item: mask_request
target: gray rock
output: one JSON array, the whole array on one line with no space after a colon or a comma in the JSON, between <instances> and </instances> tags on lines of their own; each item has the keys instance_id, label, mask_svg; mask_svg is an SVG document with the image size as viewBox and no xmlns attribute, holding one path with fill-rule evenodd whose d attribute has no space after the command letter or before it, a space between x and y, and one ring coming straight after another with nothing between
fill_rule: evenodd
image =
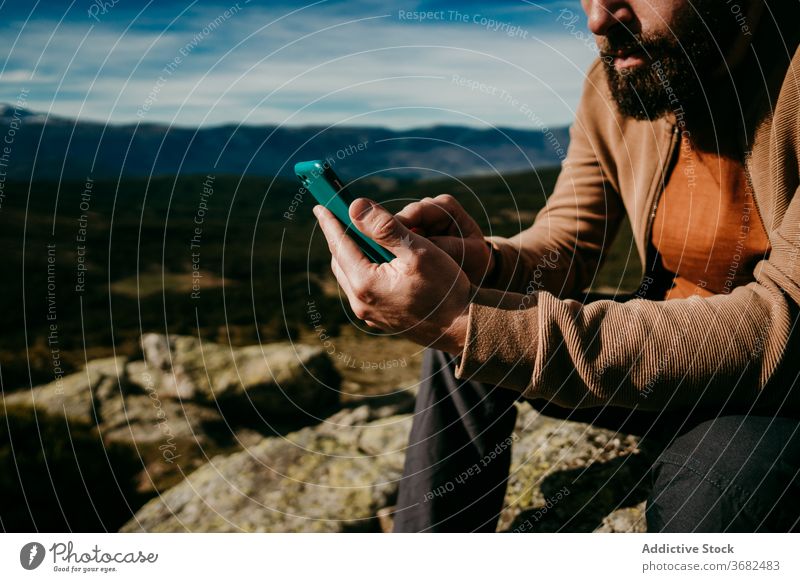
<instances>
[{"instance_id":1,"label":"gray rock","mask_svg":"<svg viewBox=\"0 0 800 582\"><path fill-rule=\"evenodd\" d=\"M234 429L226 424L219 412L209 407L193 403L159 398L152 392L147 394L133 394L123 398L114 398L103 402L100 407L101 420L98 429L105 443L125 444L135 449L144 466L138 477L137 489L140 494L151 495L165 491L183 480L185 476L206 463L211 455L223 448L229 450L237 447L229 445L220 448L220 436L224 442L232 440Z\"/></svg>"},{"instance_id":2,"label":"gray rock","mask_svg":"<svg viewBox=\"0 0 800 582\"><path fill-rule=\"evenodd\" d=\"M91 361L84 370L68 375L46 385L5 395L5 403L10 406L35 406L57 417L65 417L70 420L94 425L98 418L98 409L101 402L128 392L128 383L124 375L125 365L125 358L119 357Z\"/></svg>"},{"instance_id":3,"label":"gray rock","mask_svg":"<svg viewBox=\"0 0 800 582\"><path fill-rule=\"evenodd\" d=\"M160 443L167 444L182 440L190 440L202 445L209 445L212 441L206 433L211 425L215 431L225 426L222 416L216 410L189 402L181 402L170 400L160 400L149 395L132 395L125 398L115 398L103 402L100 407L101 423L99 427L105 442L124 442L141 444Z\"/></svg>"},{"instance_id":4,"label":"gray rock","mask_svg":"<svg viewBox=\"0 0 800 582\"><path fill-rule=\"evenodd\" d=\"M601 526L594 531L601 533L646 533L647 529L646 525L645 512L646 502L643 501L636 506L617 509L603 519Z\"/></svg>"},{"instance_id":5,"label":"gray rock","mask_svg":"<svg viewBox=\"0 0 800 582\"><path fill-rule=\"evenodd\" d=\"M215 457L183 482L143 507L121 531L268 531L275 532L322 531L333 532L376 529L379 513L387 521L386 508L396 496L412 415L404 414L374 420L375 410L365 406L340 411L317 426L305 428L282 438L269 438L234 455ZM505 509L500 519L499 531L643 531L643 487L640 477L647 460L641 457L634 438L580 424L540 416L527 405L523 405L513 440L513 458ZM457 486L450 494L457 495Z\"/></svg>"},{"instance_id":6,"label":"gray rock","mask_svg":"<svg viewBox=\"0 0 800 582\"><path fill-rule=\"evenodd\" d=\"M521 404L515 432L516 438L513 447L511 473L505 502L506 506L501 516L499 530L519 533L568 531L573 532L641 530L640 513L628 509L637 506L647 497L647 481L644 477L652 459L640 450L637 438L584 424L564 421L543 416L526 404Z\"/></svg>"},{"instance_id":7,"label":"gray rock","mask_svg":"<svg viewBox=\"0 0 800 582\"><path fill-rule=\"evenodd\" d=\"M157 391L160 398L171 398L218 406L226 413L238 416L282 418L289 416L326 415L339 404L340 377L323 348L285 342L236 348L208 342L201 342L195 337L144 334L141 341L145 360L129 363L127 371L130 379L144 391Z\"/></svg>"},{"instance_id":8,"label":"gray rock","mask_svg":"<svg viewBox=\"0 0 800 582\"><path fill-rule=\"evenodd\" d=\"M127 375L131 382L144 392L156 392L162 397L183 400L193 400L197 395L197 390L192 380L184 375L178 374L155 367L142 360L137 360L127 363Z\"/></svg>"},{"instance_id":9,"label":"gray rock","mask_svg":"<svg viewBox=\"0 0 800 582\"><path fill-rule=\"evenodd\" d=\"M349 416L332 417L318 426L305 428L284 437L271 437L241 452L226 456L218 456L192 474L183 482L147 504L120 531L144 531L156 532L197 531L333 532L376 529L376 511L389 503L402 470L403 450L411 420L407 414L361 424L361 420L368 418L369 412L363 408L350 411Z\"/></svg>"},{"instance_id":10,"label":"gray rock","mask_svg":"<svg viewBox=\"0 0 800 582\"><path fill-rule=\"evenodd\" d=\"M144 355L150 366L158 370L167 371L171 370L172 366L172 353L175 349L174 340L175 336L169 336L161 334L151 333L143 334L140 341Z\"/></svg>"}]
</instances>

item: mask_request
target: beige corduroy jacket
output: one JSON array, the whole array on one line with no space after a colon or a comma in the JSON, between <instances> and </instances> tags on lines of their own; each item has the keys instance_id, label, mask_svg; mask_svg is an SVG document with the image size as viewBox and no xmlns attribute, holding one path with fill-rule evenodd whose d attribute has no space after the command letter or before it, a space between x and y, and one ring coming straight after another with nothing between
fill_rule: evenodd
<instances>
[{"instance_id":1,"label":"beige corduroy jacket","mask_svg":"<svg viewBox=\"0 0 800 582\"><path fill-rule=\"evenodd\" d=\"M800 367L797 325L800 296L800 53L795 46L764 69L761 111L750 111L756 104L742 104L742 110L754 119L750 138L743 137L747 171L753 187L755 204L771 241L771 254L756 265L752 283L733 289L730 294L659 301L637 298L622 302L603 300L585 304L569 298L589 285L624 214L629 216L642 267L651 263L650 224L683 128L680 116L672 115L656 121L638 121L620 116L609 94L602 64L598 61L589 69L571 133L571 143L554 191L530 228L510 239L489 237L499 261L495 272L470 304L467 342L458 359L457 376L515 389L528 398L545 398L567 408L608 405L655 410L712 406L745 411L800 411L800 387L794 387Z\"/></svg>"}]
</instances>

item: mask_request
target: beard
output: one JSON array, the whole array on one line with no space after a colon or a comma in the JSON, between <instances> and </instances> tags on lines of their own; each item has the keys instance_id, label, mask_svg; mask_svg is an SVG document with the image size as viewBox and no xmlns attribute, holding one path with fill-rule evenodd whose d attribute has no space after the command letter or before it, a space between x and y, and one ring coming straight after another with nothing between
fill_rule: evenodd
<instances>
[{"instance_id":1,"label":"beard","mask_svg":"<svg viewBox=\"0 0 800 582\"><path fill-rule=\"evenodd\" d=\"M733 44L741 31L726 3L721 0L694 0L683 12L676 23L667 32L659 34L633 34L623 26L617 26L601 42L600 51L612 96L621 114L639 120L655 120L672 111L683 111L689 114L702 108L706 102L706 91L712 74L724 61L724 56ZM644 55L644 64L617 70L613 62L616 51L638 51Z\"/></svg>"}]
</instances>

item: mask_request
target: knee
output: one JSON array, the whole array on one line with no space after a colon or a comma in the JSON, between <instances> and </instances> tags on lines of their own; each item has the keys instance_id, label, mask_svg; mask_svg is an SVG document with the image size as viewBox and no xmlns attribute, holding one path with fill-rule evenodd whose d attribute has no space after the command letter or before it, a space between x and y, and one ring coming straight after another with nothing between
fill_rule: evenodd
<instances>
[{"instance_id":1,"label":"knee","mask_svg":"<svg viewBox=\"0 0 800 582\"><path fill-rule=\"evenodd\" d=\"M652 490L646 509L648 531L678 532L695 531L789 531L795 528L800 512L793 501L799 492L795 477L800 457L800 425L797 420L765 417L727 416L704 422L678 437L664 450L652 467Z\"/></svg>"}]
</instances>

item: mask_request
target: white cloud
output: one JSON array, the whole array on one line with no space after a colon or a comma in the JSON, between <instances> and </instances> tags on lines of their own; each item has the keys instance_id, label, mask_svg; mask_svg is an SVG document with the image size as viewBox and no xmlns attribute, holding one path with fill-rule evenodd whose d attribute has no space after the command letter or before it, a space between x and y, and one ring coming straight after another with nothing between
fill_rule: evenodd
<instances>
[{"instance_id":1,"label":"white cloud","mask_svg":"<svg viewBox=\"0 0 800 582\"><path fill-rule=\"evenodd\" d=\"M37 74L42 80L30 94L31 108L105 121L134 122L138 111L158 87L144 120L194 125L245 121L249 123L331 124L351 117L353 123L406 127L438 123L491 124L530 128L531 119L520 111L522 103L528 105L544 123L555 126L571 122L585 70L594 56L592 49L558 25L551 14L551 27L523 28L514 38L474 23L439 22L425 25L398 21L395 14L388 18L363 19L387 13L385 9L363 10L360 21L343 12L340 4L334 11L310 10L270 25L281 13L247 5L202 39L182 58L180 52L220 10L194 11L172 29L164 30L96 26L81 45L88 26L80 23L29 22L9 58L12 68L3 74L4 85L0 99L9 100L19 91L15 84L38 62ZM468 89L453 82L454 75L496 87L510 97ZM166 74L164 67L172 63L177 66Z\"/></svg>"}]
</instances>

